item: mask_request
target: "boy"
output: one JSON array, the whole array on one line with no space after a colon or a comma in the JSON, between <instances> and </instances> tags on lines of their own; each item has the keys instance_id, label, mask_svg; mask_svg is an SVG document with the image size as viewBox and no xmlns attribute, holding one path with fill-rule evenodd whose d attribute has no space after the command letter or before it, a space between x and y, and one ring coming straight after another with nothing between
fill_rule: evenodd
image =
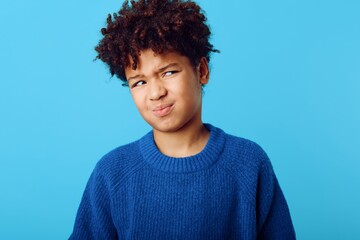
<instances>
[{"instance_id":1,"label":"boy","mask_svg":"<svg viewBox=\"0 0 360 240\"><path fill-rule=\"evenodd\" d=\"M217 52L209 42L210 33L205 17L196 3L182 0L142 0L124 3L119 13L107 18L107 27L101 30L104 37L96 48L99 58L109 66L111 74L120 78L129 88L135 104L145 121L152 127L152 131L137 141L113 150L100 160L94 170L87 185L78 211L73 232L70 239L296 239L287 204L277 181L268 157L260 147L251 141L229 135L209 124L203 124L201 119L202 99L202 87L209 82L209 71L208 64L211 52Z\"/></svg>"}]
</instances>

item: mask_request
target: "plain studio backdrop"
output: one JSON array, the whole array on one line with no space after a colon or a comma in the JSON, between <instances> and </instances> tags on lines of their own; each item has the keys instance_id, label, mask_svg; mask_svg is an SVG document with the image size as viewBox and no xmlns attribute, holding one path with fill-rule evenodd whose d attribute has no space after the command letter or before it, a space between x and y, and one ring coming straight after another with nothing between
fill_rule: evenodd
<instances>
[{"instance_id":1,"label":"plain studio backdrop","mask_svg":"<svg viewBox=\"0 0 360 240\"><path fill-rule=\"evenodd\" d=\"M213 33L212 42L222 53L213 55L211 63L211 81L205 89L203 120L223 129L229 133L250 139L260 144L268 153L288 202L297 234L299 239L354 239L359 237L360 193L360 0L336 0L212 1L201 0L200 4L207 14ZM96 55L94 47L101 37L100 28L104 27L107 14L118 10L123 1L97 1L13 0L0 3L0 172L0 239L66 239L71 233L76 213L85 185L96 162L111 149L139 138L150 130L135 108L128 89L121 86L120 81L111 76L101 61L92 62Z\"/></svg>"}]
</instances>

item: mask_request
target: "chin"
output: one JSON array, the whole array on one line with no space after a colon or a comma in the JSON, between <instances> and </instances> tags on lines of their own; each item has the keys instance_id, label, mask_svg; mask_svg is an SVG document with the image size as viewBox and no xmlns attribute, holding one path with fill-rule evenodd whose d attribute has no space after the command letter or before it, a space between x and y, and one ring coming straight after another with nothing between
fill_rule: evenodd
<instances>
[{"instance_id":1,"label":"chin","mask_svg":"<svg viewBox=\"0 0 360 240\"><path fill-rule=\"evenodd\" d=\"M184 125L185 124L182 124L174 122L168 122L154 123L148 122L148 123L153 129L153 130L166 133L164 132L170 133L175 132L181 129Z\"/></svg>"},{"instance_id":2,"label":"chin","mask_svg":"<svg viewBox=\"0 0 360 240\"><path fill-rule=\"evenodd\" d=\"M170 133L178 131L181 127L171 126L161 126L155 125L157 126L152 125L153 130L160 132L166 133Z\"/></svg>"}]
</instances>

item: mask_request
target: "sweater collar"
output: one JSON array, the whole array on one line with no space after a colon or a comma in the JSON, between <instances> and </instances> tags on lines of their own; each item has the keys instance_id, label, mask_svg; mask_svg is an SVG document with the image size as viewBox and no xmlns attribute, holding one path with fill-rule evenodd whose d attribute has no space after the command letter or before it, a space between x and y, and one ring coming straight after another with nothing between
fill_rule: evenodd
<instances>
[{"instance_id":1,"label":"sweater collar","mask_svg":"<svg viewBox=\"0 0 360 240\"><path fill-rule=\"evenodd\" d=\"M147 162L154 167L162 171L169 172L176 172L180 173L193 172L208 168L215 163L218 159L224 147L225 141L225 133L220 129L213 126L209 124L204 124L206 128L210 131L210 136L208 141L204 149L199 153L193 156L177 158L168 156L160 152L156 145L154 140L153 131L151 131L142 138L139 141L141 153L145 160Z\"/></svg>"}]
</instances>

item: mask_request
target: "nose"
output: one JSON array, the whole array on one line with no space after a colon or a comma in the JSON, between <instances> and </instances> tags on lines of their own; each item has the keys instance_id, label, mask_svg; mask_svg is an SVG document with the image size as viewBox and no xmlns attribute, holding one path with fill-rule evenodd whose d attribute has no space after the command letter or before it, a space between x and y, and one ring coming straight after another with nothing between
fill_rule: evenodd
<instances>
[{"instance_id":1,"label":"nose","mask_svg":"<svg viewBox=\"0 0 360 240\"><path fill-rule=\"evenodd\" d=\"M150 84L149 89L149 96L150 100L159 100L166 96L167 92L166 88L165 87L161 82L161 80L157 80L159 79L152 81L148 84Z\"/></svg>"}]
</instances>

